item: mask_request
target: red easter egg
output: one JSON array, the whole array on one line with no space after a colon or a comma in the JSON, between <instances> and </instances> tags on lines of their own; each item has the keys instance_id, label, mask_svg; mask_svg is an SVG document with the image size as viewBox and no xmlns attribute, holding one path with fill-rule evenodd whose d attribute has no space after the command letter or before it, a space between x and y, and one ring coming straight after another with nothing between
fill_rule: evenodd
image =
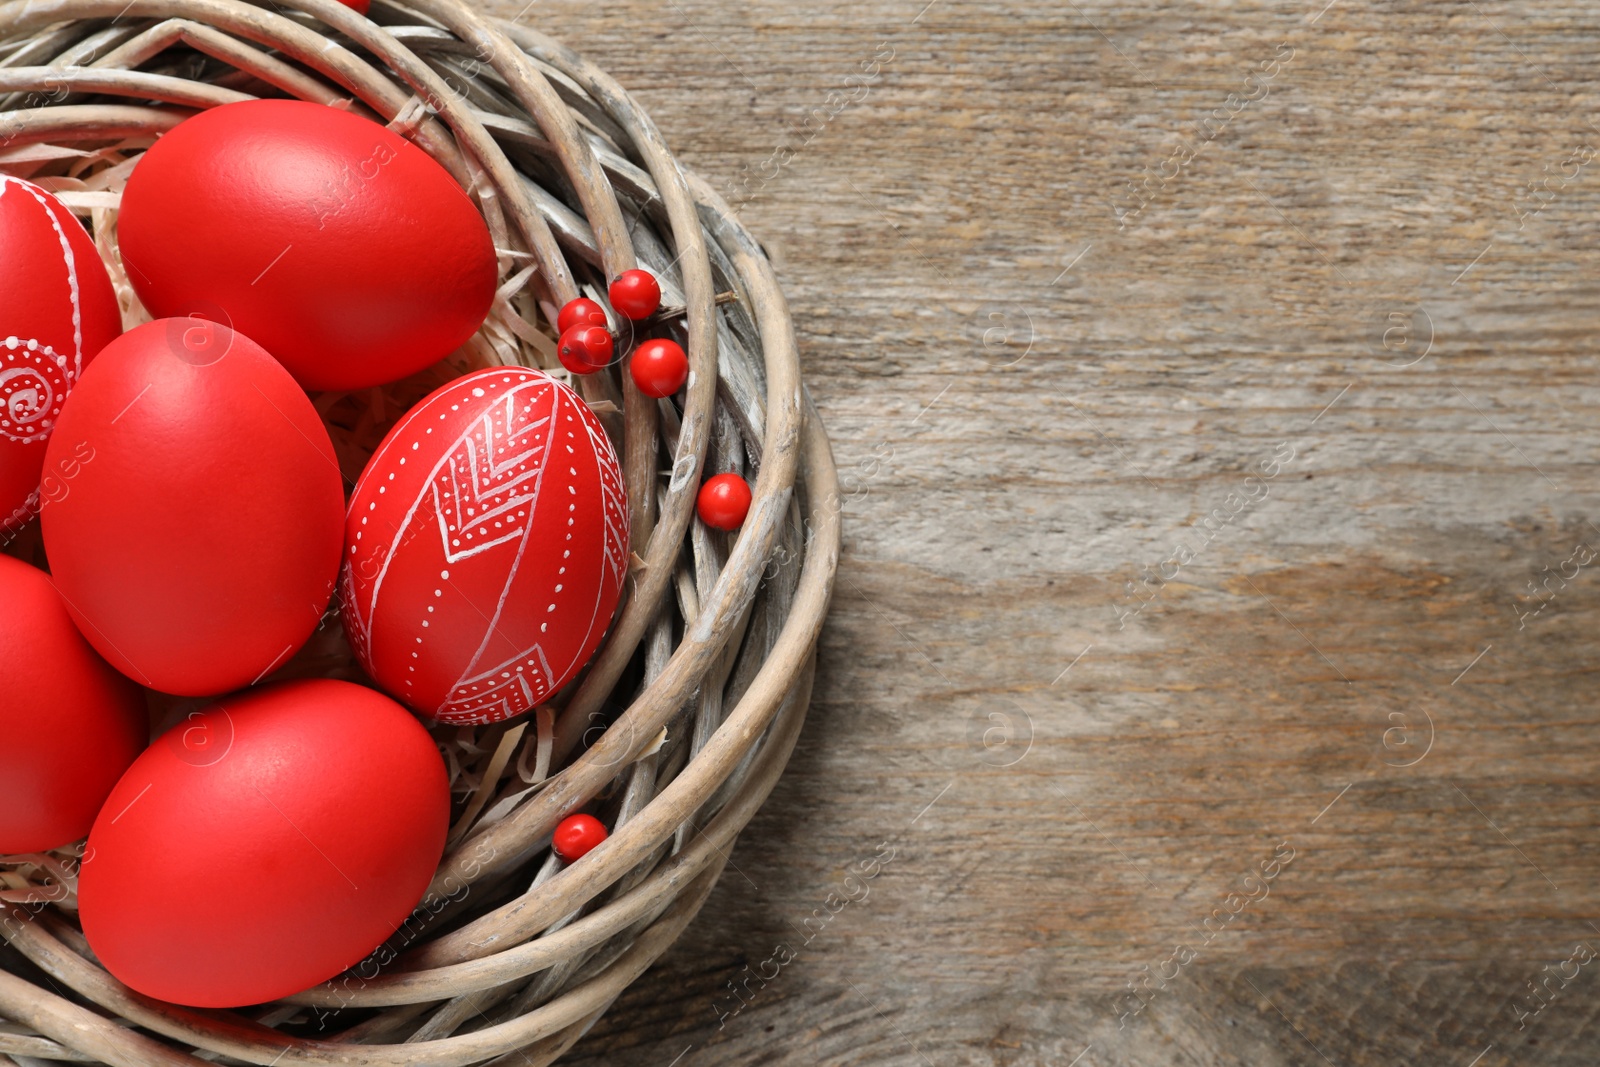
<instances>
[{"instance_id":1,"label":"red easter egg","mask_svg":"<svg viewBox=\"0 0 1600 1067\"><path fill-rule=\"evenodd\" d=\"M429 395L396 425L375 452L352 496L347 523L342 610L347 633L362 665L386 690L426 716L450 723L493 723L527 711L571 680L599 644L618 602L629 552L628 511L620 465L599 421L575 392L542 372L495 367L466 375Z\"/></svg>"},{"instance_id":2,"label":"red easter egg","mask_svg":"<svg viewBox=\"0 0 1600 1067\"><path fill-rule=\"evenodd\" d=\"M396 931L418 906L441 858L449 820L449 783L438 749L414 717L380 693L345 682L317 678L267 687L193 713L150 746L122 776L93 825L80 878L80 912L84 933L97 957L116 978L148 997L200 1007L235 1007L284 997L325 981L362 960Z\"/></svg>"},{"instance_id":3,"label":"red easter egg","mask_svg":"<svg viewBox=\"0 0 1600 1067\"><path fill-rule=\"evenodd\" d=\"M93 242L75 217L51 194L27 182L0 173L0 347L0 536L17 530L37 513L45 446L66 397L86 365L121 329L121 313L109 276Z\"/></svg>"},{"instance_id":4,"label":"red easter egg","mask_svg":"<svg viewBox=\"0 0 1600 1067\"><path fill-rule=\"evenodd\" d=\"M0 855L44 851L66 845L86 835L104 799L147 742L149 727L142 691L100 659L79 633L46 574L13 558L0 555L0 727L0 782L4 783L5 802L0 803Z\"/></svg>"},{"instance_id":5,"label":"red easter egg","mask_svg":"<svg viewBox=\"0 0 1600 1067\"><path fill-rule=\"evenodd\" d=\"M384 126L336 108L301 101L257 100L223 105L198 114L166 133L141 159L125 187L118 224L121 251L136 293L155 316L194 315L226 323L273 353L307 389L354 389L395 381L435 363L467 341L483 322L494 298L498 264L487 226L462 187L428 154Z\"/></svg>"},{"instance_id":6,"label":"red easter egg","mask_svg":"<svg viewBox=\"0 0 1600 1067\"><path fill-rule=\"evenodd\" d=\"M184 696L213 695L251 684L288 659L312 634L333 593L344 526L342 480L328 434L308 398L279 364L249 338L207 320L174 318L141 325L107 346L83 377L58 422L46 459L51 469L81 455L73 475L42 511L44 541L58 589L83 634L113 666L149 687Z\"/></svg>"}]
</instances>

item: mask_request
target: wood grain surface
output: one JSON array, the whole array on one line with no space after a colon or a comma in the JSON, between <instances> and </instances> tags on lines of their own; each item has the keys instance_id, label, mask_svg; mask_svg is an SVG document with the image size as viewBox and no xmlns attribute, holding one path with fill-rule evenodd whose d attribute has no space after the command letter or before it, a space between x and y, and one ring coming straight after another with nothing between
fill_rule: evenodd
<instances>
[{"instance_id":1,"label":"wood grain surface","mask_svg":"<svg viewBox=\"0 0 1600 1067\"><path fill-rule=\"evenodd\" d=\"M1600 322L1600 4L1569 1L1235 3L688 0L498 0L492 6L580 47L639 95L678 154L736 201L773 255L793 303L808 379L846 475L846 551L810 720L786 778L742 839L708 907L679 944L571 1052L571 1063L650 1067L762 1064L967 1065L1303 1064L1588 1065L1600 1060L1595 668L1600 662L1600 519L1592 462L1600 445L1600 401L1590 340Z\"/></svg>"}]
</instances>

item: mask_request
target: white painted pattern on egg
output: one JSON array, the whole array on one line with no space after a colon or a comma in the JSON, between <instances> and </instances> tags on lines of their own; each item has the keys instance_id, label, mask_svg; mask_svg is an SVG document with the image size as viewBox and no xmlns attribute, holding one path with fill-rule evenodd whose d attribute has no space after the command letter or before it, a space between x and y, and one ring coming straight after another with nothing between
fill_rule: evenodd
<instances>
[{"instance_id":1,"label":"white painted pattern on egg","mask_svg":"<svg viewBox=\"0 0 1600 1067\"><path fill-rule=\"evenodd\" d=\"M375 455L352 500L352 515L365 503L383 502L367 541L354 532L344 585L346 626L358 656L383 686L428 716L455 723L494 722L528 710L572 677L606 628L627 564L627 510L620 465L598 421L572 390L540 371L482 371L431 396L405 417ZM602 545L585 561L599 570L575 581L565 565L535 589L528 579L526 553L572 540L573 516L557 527L555 516L576 510L579 502L600 508ZM455 613L465 599L478 617L476 647L445 686L427 679L435 658L459 652L464 631L460 620L441 632L436 607ZM395 482L388 456L415 452L438 423L437 414L456 436L430 445L429 468ZM562 456L592 456L597 487L598 501L579 494L578 467L547 460L559 443ZM435 579L419 598L414 573L395 579L397 560L404 571L423 553L440 564ZM384 670L395 661L383 644L385 639L406 645L405 671ZM395 495L374 497L365 491L369 483L395 487ZM544 617L561 619L565 627L552 635ZM411 623L398 626L391 614L409 610ZM563 512L553 506L562 499L572 501ZM472 593L492 593L472 604Z\"/></svg>"}]
</instances>

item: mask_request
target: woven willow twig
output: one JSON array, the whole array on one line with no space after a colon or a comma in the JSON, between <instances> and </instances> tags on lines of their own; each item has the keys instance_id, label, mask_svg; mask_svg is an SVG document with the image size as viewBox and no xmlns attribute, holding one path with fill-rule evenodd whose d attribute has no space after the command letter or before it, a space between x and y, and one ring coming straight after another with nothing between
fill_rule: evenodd
<instances>
[{"instance_id":1,"label":"woven willow twig","mask_svg":"<svg viewBox=\"0 0 1600 1067\"><path fill-rule=\"evenodd\" d=\"M621 444L635 554L624 605L587 673L548 707L512 726L435 730L455 782L452 843L423 905L386 947L350 973L276 1004L239 1012L192 1011L132 993L98 966L75 923L73 877L61 855L0 858L7 949L0 952L0 1067L16 1056L146 1067L203 1067L208 1060L264 1065L545 1065L561 1055L673 941L709 895L736 837L771 791L793 748L809 701L817 637L829 602L839 546L838 490L829 445L802 386L788 309L760 247L716 194L678 166L651 122L614 80L535 30L478 15L455 0L376 1L369 21L333 0L294 0L294 6L222 0L18 0L0 4L0 166L50 188L90 220L132 322L144 316L122 274L114 237L118 194L144 146L196 110L263 95L290 95L370 115L428 150L476 198L500 252L502 287L489 321L455 363L554 367L553 312L577 294L603 297L607 280L639 264L660 277L668 309L656 324L684 341L693 372L681 403L644 398L617 366L576 383ZM347 474L355 475L384 427L420 396L416 383L361 395L317 396ZM708 530L694 518L694 498L706 469L739 471L753 482L755 502L737 537ZM568 868L549 855L549 833L565 814L596 805L614 829L608 841ZM353 675L348 650L337 633L319 637L281 673Z\"/></svg>"}]
</instances>

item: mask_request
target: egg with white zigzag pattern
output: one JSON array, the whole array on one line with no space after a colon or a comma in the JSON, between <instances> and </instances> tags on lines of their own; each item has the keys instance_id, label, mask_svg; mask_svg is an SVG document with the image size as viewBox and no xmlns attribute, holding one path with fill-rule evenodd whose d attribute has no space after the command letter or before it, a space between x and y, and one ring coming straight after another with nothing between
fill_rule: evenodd
<instances>
[{"instance_id":1,"label":"egg with white zigzag pattern","mask_svg":"<svg viewBox=\"0 0 1600 1067\"><path fill-rule=\"evenodd\" d=\"M429 719L460 724L497 722L528 711L571 680L597 648L617 606L629 556L628 508L619 462L599 420L573 390L540 371L496 367L468 374L431 394L400 420L375 452L352 496L347 517L341 612L358 660L383 688Z\"/></svg>"}]
</instances>

